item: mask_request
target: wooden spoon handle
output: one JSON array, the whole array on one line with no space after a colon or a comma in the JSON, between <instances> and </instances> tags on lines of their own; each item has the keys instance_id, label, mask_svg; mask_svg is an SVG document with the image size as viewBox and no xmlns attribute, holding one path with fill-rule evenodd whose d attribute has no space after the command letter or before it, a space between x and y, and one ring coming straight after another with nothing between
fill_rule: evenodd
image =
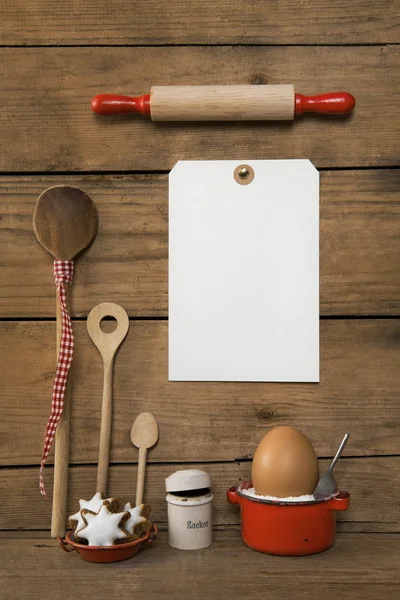
<instances>
[{"instance_id":1,"label":"wooden spoon handle","mask_svg":"<svg viewBox=\"0 0 400 600\"><path fill-rule=\"evenodd\" d=\"M147 455L147 449L143 447L139 448L138 470L137 477L136 500L136 506L142 504L143 500L144 486L145 474Z\"/></svg>"},{"instance_id":2,"label":"wooden spoon handle","mask_svg":"<svg viewBox=\"0 0 400 600\"><path fill-rule=\"evenodd\" d=\"M102 403L101 424L99 448L98 462L97 481L96 491L106 495L107 493L107 487L110 447L111 435L112 413L112 380L113 360L104 363L104 373L103 396Z\"/></svg>"},{"instance_id":3,"label":"wooden spoon handle","mask_svg":"<svg viewBox=\"0 0 400 600\"><path fill-rule=\"evenodd\" d=\"M71 379L69 375L64 396L64 408L58 424L55 439L54 470L53 498L52 509L51 538L64 537L66 530L67 504L69 453L70 424L71 416L71 388L70 383ZM59 353L62 330L62 310L57 296L56 311L57 339L57 358ZM67 306L69 311L69 305L70 285L65 284L65 289Z\"/></svg>"}]
</instances>

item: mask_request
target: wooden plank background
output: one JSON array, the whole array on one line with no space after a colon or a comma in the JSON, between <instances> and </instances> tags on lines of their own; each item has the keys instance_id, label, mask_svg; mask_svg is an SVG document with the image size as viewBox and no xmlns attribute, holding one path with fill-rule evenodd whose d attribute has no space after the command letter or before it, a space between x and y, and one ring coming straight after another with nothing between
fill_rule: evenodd
<instances>
[{"instance_id":1,"label":"wooden plank background","mask_svg":"<svg viewBox=\"0 0 400 600\"><path fill-rule=\"evenodd\" d=\"M62 590L64 600L75 600L89 595L99 600L130 597L133 589L139 589L146 600L176 600L177 596L197 600L207 597L213 600L234 596L240 599L247 598L250 590L253 600L286 600L291 597L301 600L310 600L310 594L329 600L336 600L338 596L355 600L397 600L400 578L399 560L400 542L398 535L341 535L327 557L324 553L303 559L274 556L269 557L249 550L237 541L237 533L226 531L218 534L218 541L211 548L193 553L169 549L164 535L149 549L140 553L134 560L102 566L81 561L75 556L67 556L55 547L56 542L36 535L34 539L14 533L3 536L4 557L0 564L0 577L2 581L2 593L6 599L31 600L33 589L41 588L48 598L54 597L55 590ZM21 556L25 556L22 573L16 582L15 565L21 566ZM31 582L31 589L23 585L24 580ZM38 565L47 567L38 573ZM344 556L349 557L345 565L343 560Z\"/></svg>"},{"instance_id":2,"label":"wooden plank background","mask_svg":"<svg viewBox=\"0 0 400 600\"><path fill-rule=\"evenodd\" d=\"M165 4L157 0L147 0L143 2L127 2L123 0L82 0L68 4L68 10L64 9L57 0L27 0L20 2L2 2L0 8L0 18L3 22L0 43L6 45L47 45L52 44L97 45L220 44L349 44L398 43L400 32L398 20L398 2L391 0L381 0L374 2L367 0L337 0L333 3L328 0L287 0L255 2L251 0L170 0Z\"/></svg>"},{"instance_id":3,"label":"wooden plank background","mask_svg":"<svg viewBox=\"0 0 400 600\"><path fill-rule=\"evenodd\" d=\"M54 317L54 287L50 256L38 243L32 229L32 215L35 203L42 190L56 183L75 185L84 189L92 196L99 210L99 232L93 244L77 263L72 294L72 314L77 317L86 316L93 306L110 298L110 280L113 288L113 298L126 308L130 316L167 317L168 205L168 175L45 176L5 176L0 178L0 255L11 258L0 263L0 274L3 283L0 289L0 316L13 318L38 317ZM399 315L400 301L399 239L398 235L400 171L396 169L374 170L325 171L321 173L320 230L320 274L321 315Z\"/></svg>"},{"instance_id":4,"label":"wooden plank background","mask_svg":"<svg viewBox=\"0 0 400 600\"><path fill-rule=\"evenodd\" d=\"M354 534L352 550L364 565L342 577L338 556L347 549L346 535L333 552L329 576L336 590L363 599L377 597L390 572L392 587L385 585L387 597L396 597L398 570L389 556L386 570L374 570L375 559L395 536L370 539L365 532L399 532L400 508L394 497L399 484L400 437L399 208L399 9L399 0L342 0L222 1L182 0L137 2L93 0L69 3L68 9L56 0L20 0L0 3L0 132L0 367L0 488L9 490L0 518L0 530L49 530L51 506L38 493L38 467L49 408L55 357L54 288L50 258L33 236L31 221L35 200L45 188L62 182L80 186L91 195L99 209L100 229L94 244L78 262L72 301L77 348L73 373L73 417L69 501L69 511L75 510L77 498L91 494L95 482L102 378L100 358L86 332L84 319L95 304L110 300L124 305L131 318L131 329L116 359L110 491L127 499L134 494L137 456L129 440L130 425L141 410L152 410L160 423L160 444L151 452L146 493L162 529L166 524L163 478L178 468L197 466L211 472L215 496L215 524L220 530L239 528L239 511L225 502L226 488L249 477L251 455L264 433L277 424L293 423L313 439L323 470L346 429L353 434L337 471L339 484L353 494L352 508L338 517L340 530ZM167 378L167 262L168 258L167 173L177 160L239 158L310 158L321 171L321 384L168 383ZM98 92L144 93L154 84L294 83L297 91L309 94L345 88L357 97L355 113L348 118L304 117L293 123L158 124L139 118L99 118L90 113L90 98ZM27 571L36 572L37 548L26 538L9 540L6 555L13 562L25 551ZM43 545L42 551L47 567L67 576L63 561ZM306 584L311 572L298 566L297 598L308 598ZM285 564L271 562L275 585L285 576ZM222 540L218 569L229 568L229 555ZM45 475L49 491L52 483L52 455ZM106 597L108 581L100 581L98 598ZM318 584L320 593L327 597L329 586ZM367 588L356 592L367 577Z\"/></svg>"},{"instance_id":5,"label":"wooden plank background","mask_svg":"<svg viewBox=\"0 0 400 600\"><path fill-rule=\"evenodd\" d=\"M0 154L0 171L12 172L79 171L139 171L168 170L179 160L258 158L310 158L317 168L399 166L398 143L400 131L398 116L398 99L400 90L399 47L395 45L379 46L314 47L310 46L142 47L0 48L0 77L6 84L0 88L0 127L4 151ZM265 123L154 123L150 120L128 116L105 118L91 114L90 100L98 92L147 93L152 85L207 84L232 84L294 83L296 91L308 94L345 89L357 96L357 110L347 118L304 116L293 121Z\"/></svg>"},{"instance_id":6,"label":"wooden plank background","mask_svg":"<svg viewBox=\"0 0 400 600\"><path fill-rule=\"evenodd\" d=\"M352 532L375 531L383 531L400 532L400 504L393 501L392 489L398 489L400 482L400 457L386 458L387 457L355 459L346 457L338 464L337 475L343 490L351 490L352 499L349 511L337 513L340 531ZM17 497L9 495L4 500L0 514L0 529L39 530L47 530L51 515L51 502L37 502L37 468L28 467L0 471L0 488L18 490ZM215 527L221 528L240 527L240 507L229 505L226 500L226 492L233 484L250 479L251 461L237 462L186 463L187 468L201 468L210 473L213 482L214 504L213 518ZM162 530L167 528L167 510L164 481L174 467L169 464L151 464L147 471L145 493L147 498L152 498L152 516ZM91 497L96 481L96 466L73 466L70 471L70 484L68 508L69 514L74 514L80 497ZM136 479L136 465L112 465L110 472L108 493L125 501L133 501ZM51 490L52 480L52 467L46 470L46 484ZM320 462L321 472L328 467L329 460L324 458Z\"/></svg>"},{"instance_id":7,"label":"wooden plank background","mask_svg":"<svg viewBox=\"0 0 400 600\"><path fill-rule=\"evenodd\" d=\"M228 461L251 457L259 441L271 426L292 423L312 438L319 456L331 456L336 442L348 428L353 435L345 454L352 456L400 455L398 384L400 357L398 350L400 324L397 319L379 320L322 320L321 325L321 384L291 384L167 382L167 322L134 320L116 359L115 366L111 461L115 463L136 461L136 454L130 442L131 425L139 411L152 410L159 421L161 440L149 454L149 460L159 462ZM30 465L38 463L51 393L55 354L55 322L4 322L0 324L4 353L1 361L2 409L3 418L0 422L0 460L3 465ZM75 322L76 350L73 379L73 390L71 463L96 463L101 412L102 372L100 355L88 336L85 322Z\"/></svg>"}]
</instances>

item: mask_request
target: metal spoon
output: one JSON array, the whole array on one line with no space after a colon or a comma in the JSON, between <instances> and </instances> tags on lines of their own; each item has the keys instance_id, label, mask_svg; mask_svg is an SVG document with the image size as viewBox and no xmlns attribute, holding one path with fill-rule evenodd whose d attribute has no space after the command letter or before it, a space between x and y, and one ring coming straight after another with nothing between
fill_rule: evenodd
<instances>
[{"instance_id":1,"label":"metal spoon","mask_svg":"<svg viewBox=\"0 0 400 600\"><path fill-rule=\"evenodd\" d=\"M337 485L333 473L334 468L341 455L346 444L351 434L346 433L327 471L320 480L313 494L316 499L320 499L331 496L337 492Z\"/></svg>"}]
</instances>

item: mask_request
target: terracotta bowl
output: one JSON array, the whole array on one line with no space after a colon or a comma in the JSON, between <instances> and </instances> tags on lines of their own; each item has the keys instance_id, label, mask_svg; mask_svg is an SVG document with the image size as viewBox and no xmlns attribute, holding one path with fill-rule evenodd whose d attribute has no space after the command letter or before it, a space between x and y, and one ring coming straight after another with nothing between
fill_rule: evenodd
<instances>
[{"instance_id":1,"label":"terracotta bowl","mask_svg":"<svg viewBox=\"0 0 400 600\"><path fill-rule=\"evenodd\" d=\"M61 548L66 552L71 552L76 551L82 559L90 562L103 563L108 563L122 561L134 557L145 544L151 544L156 539L158 532L157 527L153 524L152 529L139 539L132 542L105 547L101 546L89 546L75 542L73 530L67 533L65 539L57 537L58 542Z\"/></svg>"}]
</instances>

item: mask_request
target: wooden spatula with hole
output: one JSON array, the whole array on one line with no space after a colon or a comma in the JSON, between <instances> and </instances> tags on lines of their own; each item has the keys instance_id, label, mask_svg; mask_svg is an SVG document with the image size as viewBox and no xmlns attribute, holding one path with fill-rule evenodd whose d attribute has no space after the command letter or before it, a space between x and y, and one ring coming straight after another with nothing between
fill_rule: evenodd
<instances>
[{"instance_id":1,"label":"wooden spatula with hole","mask_svg":"<svg viewBox=\"0 0 400 600\"><path fill-rule=\"evenodd\" d=\"M106 302L94 307L89 314L87 321L87 329L90 337L100 353L103 361L103 369L104 373L103 384L103 392L99 449L98 467L96 492L100 492L105 495L107 494L107 485L110 449L112 417L112 403L113 369L114 358L119 347L126 336L129 329L129 319L125 310L120 306L114 303L110 303ZM110 333L104 332L101 328L101 321L108 316L114 317L117 322L117 326L115 330Z\"/></svg>"},{"instance_id":2,"label":"wooden spatula with hole","mask_svg":"<svg viewBox=\"0 0 400 600\"><path fill-rule=\"evenodd\" d=\"M69 186L54 186L43 192L37 201L33 218L33 228L39 242L54 258L62 260L71 260L91 244L96 235L98 228L98 216L96 207L88 195L80 189ZM70 388L67 384L64 400L64 409L57 428L55 443L54 476L51 537L65 536L69 452L69 436L71 407ZM57 300L57 354L59 349L62 325L61 309ZM67 301L68 303L69 290L67 285Z\"/></svg>"}]
</instances>

